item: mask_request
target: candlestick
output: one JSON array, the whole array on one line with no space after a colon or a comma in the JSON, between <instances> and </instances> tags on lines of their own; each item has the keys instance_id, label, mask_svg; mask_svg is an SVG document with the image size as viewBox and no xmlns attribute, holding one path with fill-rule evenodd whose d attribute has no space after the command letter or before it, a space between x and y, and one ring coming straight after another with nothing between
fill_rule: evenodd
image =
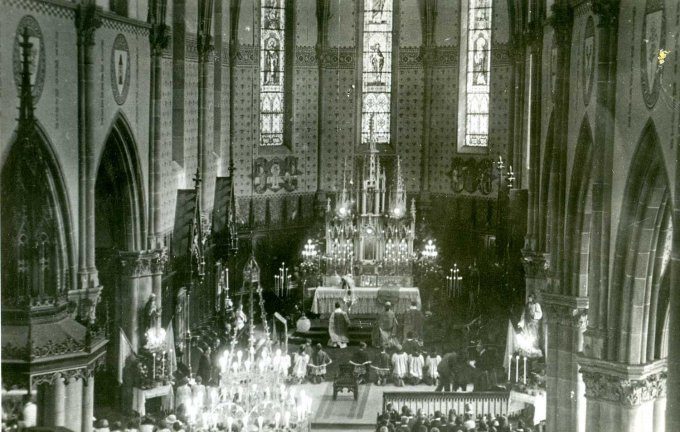
<instances>
[{"instance_id":1,"label":"candlestick","mask_svg":"<svg viewBox=\"0 0 680 432\"><path fill-rule=\"evenodd\" d=\"M508 376L507 381L510 382L511 378L512 359L513 358L512 354L510 354L509 357L509 361L507 371Z\"/></svg>"},{"instance_id":2,"label":"candlestick","mask_svg":"<svg viewBox=\"0 0 680 432\"><path fill-rule=\"evenodd\" d=\"M524 367L523 382L526 386L527 380L527 357L525 356L523 360L524 360L523 367Z\"/></svg>"},{"instance_id":3,"label":"candlestick","mask_svg":"<svg viewBox=\"0 0 680 432\"><path fill-rule=\"evenodd\" d=\"M519 382L519 362L520 356L518 355L517 354L516 359L515 382Z\"/></svg>"}]
</instances>

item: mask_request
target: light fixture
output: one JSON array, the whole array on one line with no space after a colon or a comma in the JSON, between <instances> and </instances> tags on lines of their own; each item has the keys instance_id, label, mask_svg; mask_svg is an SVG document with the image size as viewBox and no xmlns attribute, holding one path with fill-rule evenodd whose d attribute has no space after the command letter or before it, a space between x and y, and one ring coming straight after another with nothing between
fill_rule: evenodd
<instances>
[{"instance_id":1,"label":"light fixture","mask_svg":"<svg viewBox=\"0 0 680 432\"><path fill-rule=\"evenodd\" d=\"M312 400L305 393L287 385L286 380L291 361L290 356L278 349L272 354L272 342L266 318L258 265L252 255L244 269L244 288L249 294L249 327L248 348L238 350L236 337L232 338L230 347L219 360L221 373L218 387L211 389L208 402L204 407L199 400L189 404L187 411L189 424L197 430L216 430L220 427L227 432L305 430L309 429L308 417L311 412ZM256 338L254 328L254 294L257 294L263 332L261 336Z\"/></svg>"},{"instance_id":2,"label":"light fixture","mask_svg":"<svg viewBox=\"0 0 680 432\"><path fill-rule=\"evenodd\" d=\"M302 255L305 260L309 260L314 259L317 255L316 245L313 243L311 239L308 239L306 245L305 243L304 248L302 252Z\"/></svg>"},{"instance_id":3,"label":"light fixture","mask_svg":"<svg viewBox=\"0 0 680 432\"><path fill-rule=\"evenodd\" d=\"M437 247L436 246L430 238L425 246L424 250L421 253L424 258L433 259L437 257L438 255Z\"/></svg>"}]
</instances>

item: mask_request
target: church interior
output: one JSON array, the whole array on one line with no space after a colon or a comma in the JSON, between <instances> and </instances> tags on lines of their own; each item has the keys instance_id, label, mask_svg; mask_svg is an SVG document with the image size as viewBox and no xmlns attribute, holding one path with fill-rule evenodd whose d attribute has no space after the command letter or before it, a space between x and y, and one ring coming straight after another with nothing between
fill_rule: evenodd
<instances>
[{"instance_id":1,"label":"church interior","mask_svg":"<svg viewBox=\"0 0 680 432\"><path fill-rule=\"evenodd\" d=\"M0 167L2 431L132 431L374 431L384 432L494 431L499 432L680 431L680 338L670 338L671 329L680 329L680 294L671 289L680 278L680 231L674 230L680 169L680 0L0 0Z\"/></svg>"}]
</instances>

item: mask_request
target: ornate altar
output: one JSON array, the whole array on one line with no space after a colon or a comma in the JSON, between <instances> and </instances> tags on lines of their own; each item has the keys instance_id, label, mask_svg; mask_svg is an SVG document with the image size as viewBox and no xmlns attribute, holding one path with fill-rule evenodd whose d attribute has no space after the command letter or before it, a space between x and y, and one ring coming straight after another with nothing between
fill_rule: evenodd
<instances>
[{"instance_id":1,"label":"ornate altar","mask_svg":"<svg viewBox=\"0 0 680 432\"><path fill-rule=\"evenodd\" d=\"M399 156L389 155L380 155L372 139L369 152L358 156L350 169L344 164L342 190L336 195L334 204L328 199L325 233L326 241L324 287L331 287L341 285L339 275L352 274L358 288L367 287L385 289L392 288L396 293L400 288L413 286L412 267L415 256L413 248L416 216L415 199L407 209L407 200Z\"/></svg>"}]
</instances>

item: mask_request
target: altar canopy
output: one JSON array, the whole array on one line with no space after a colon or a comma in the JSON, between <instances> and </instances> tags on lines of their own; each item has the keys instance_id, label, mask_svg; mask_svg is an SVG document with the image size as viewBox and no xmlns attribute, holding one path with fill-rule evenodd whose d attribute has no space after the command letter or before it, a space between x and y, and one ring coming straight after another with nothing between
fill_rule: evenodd
<instances>
[{"instance_id":1,"label":"altar canopy","mask_svg":"<svg viewBox=\"0 0 680 432\"><path fill-rule=\"evenodd\" d=\"M353 293L355 300L351 307L350 314L369 315L378 314L384 310L383 290L379 288L354 288ZM318 287L315 292L311 308L312 312L326 316L330 315L335 309L334 303L338 301L342 302L344 290L340 288L326 287ZM419 290L415 287L401 288L393 290L398 296L396 301L389 299L396 314L400 314L406 312L414 300L419 306L421 302Z\"/></svg>"}]
</instances>

